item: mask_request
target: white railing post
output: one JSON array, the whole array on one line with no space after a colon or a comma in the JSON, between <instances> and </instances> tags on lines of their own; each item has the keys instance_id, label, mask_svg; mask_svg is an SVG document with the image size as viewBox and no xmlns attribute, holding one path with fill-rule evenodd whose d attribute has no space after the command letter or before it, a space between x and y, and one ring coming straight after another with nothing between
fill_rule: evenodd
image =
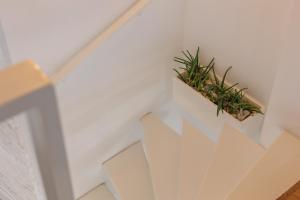
<instances>
[{"instance_id":1,"label":"white railing post","mask_svg":"<svg viewBox=\"0 0 300 200\"><path fill-rule=\"evenodd\" d=\"M0 122L24 112L27 113L31 130L31 143L33 146L35 160L37 164L40 177L45 193L46 198L49 200L74 200L67 157L66 152L63 133L61 127L58 108L53 84L49 80L39 69L33 62L25 62L20 64L10 67L0 72Z\"/></svg>"}]
</instances>

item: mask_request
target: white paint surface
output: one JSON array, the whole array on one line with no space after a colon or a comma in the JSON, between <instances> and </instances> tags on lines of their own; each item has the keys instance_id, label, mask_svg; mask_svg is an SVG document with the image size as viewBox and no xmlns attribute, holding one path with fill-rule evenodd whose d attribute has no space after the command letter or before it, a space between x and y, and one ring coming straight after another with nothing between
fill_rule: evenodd
<instances>
[{"instance_id":1,"label":"white paint surface","mask_svg":"<svg viewBox=\"0 0 300 200\"><path fill-rule=\"evenodd\" d=\"M110 22L126 10L126 8L134 2L134 0L124 0L120 1L102 0L75 1L69 0L46 0L42 1L32 0L21 1L15 0L5 0L1 1L0 14L3 24L12 58L14 62L26 59L33 59L47 72L51 72L68 59L70 56L84 45L99 32L103 30Z\"/></svg>"},{"instance_id":2,"label":"white paint surface","mask_svg":"<svg viewBox=\"0 0 300 200\"><path fill-rule=\"evenodd\" d=\"M300 98L300 86L299 82L300 64L299 58L300 46L300 41L299 37L300 33L300 2L295 0L290 6L291 10L286 31L285 44L283 50L283 54L281 58L280 64L273 87L272 94L270 99L270 103L266 117L268 124L266 124L265 129L262 136L262 143L268 146L277 137L279 132L273 130L277 128L281 129L285 129L292 133L297 134L300 138L300 126L299 122L300 116L300 104L299 106Z\"/></svg>"},{"instance_id":3,"label":"white paint surface","mask_svg":"<svg viewBox=\"0 0 300 200\"><path fill-rule=\"evenodd\" d=\"M97 187L91 191L87 193L87 194L80 198L80 200L114 200L114 198L110 191L108 189L106 185L101 185Z\"/></svg>"},{"instance_id":4,"label":"white paint surface","mask_svg":"<svg viewBox=\"0 0 300 200\"><path fill-rule=\"evenodd\" d=\"M38 196L41 194L39 190L38 192L39 187L37 187L38 182L35 176L31 162L32 160L31 156L29 152L29 148L26 137L29 135L29 131L25 115L19 115L0 124L0 200L43 200L42 196Z\"/></svg>"},{"instance_id":5,"label":"white paint surface","mask_svg":"<svg viewBox=\"0 0 300 200\"><path fill-rule=\"evenodd\" d=\"M22 126L22 130L21 134L26 134L23 138L27 140L28 145L30 149L27 153L31 156L31 165L39 186L44 187L46 199L67 200L74 199L66 153L64 137L62 131L55 92L53 86L47 77L39 68L35 63L28 61L17 64L1 71L0 76L1 83L0 86L0 122L4 121L21 113L24 112L28 115L28 119L30 126L30 134L27 135L26 127ZM13 176L19 172L17 168L9 172L7 176ZM16 181L22 177L15 176ZM12 184L12 189L14 188L14 184ZM20 190L17 194L22 193Z\"/></svg>"},{"instance_id":6,"label":"white paint surface","mask_svg":"<svg viewBox=\"0 0 300 200\"><path fill-rule=\"evenodd\" d=\"M33 170L32 161L29 148L30 145L26 142L29 138L25 138L30 134L27 124L26 116L23 114L10 119L0 123L0 159L1 157L0 166L0 200L30 199L31 200L42 199L42 192L38 190L37 184L38 184L35 172ZM0 67L3 68L10 64L8 59L7 48L3 30L0 23L0 43L1 41L0 50Z\"/></svg>"},{"instance_id":7,"label":"white paint surface","mask_svg":"<svg viewBox=\"0 0 300 200\"><path fill-rule=\"evenodd\" d=\"M9 65L11 64L10 54L9 53L7 44L5 35L3 29L1 21L0 22L0 69L4 68Z\"/></svg>"},{"instance_id":8,"label":"white paint surface","mask_svg":"<svg viewBox=\"0 0 300 200\"><path fill-rule=\"evenodd\" d=\"M145 115L141 120L143 125L144 135L144 144L146 155L148 159L149 168L151 176L154 193L157 200L173 200L178 198L178 186L179 166L180 162L181 142L181 137L168 126L161 121L158 117L151 113L152 114Z\"/></svg>"},{"instance_id":9,"label":"white paint surface","mask_svg":"<svg viewBox=\"0 0 300 200\"><path fill-rule=\"evenodd\" d=\"M229 79L233 82L240 82L241 86L249 88L248 92L264 104L267 105L273 82L279 62L282 46L285 21L289 10L289 0L246 0L242 1L238 0L229 0L225 1L215 0L187 0L186 10L184 46L188 49L195 50L199 44L201 51L201 56L206 63L214 56L216 59L217 69L220 73L224 72L226 67L233 66L233 70L230 73Z\"/></svg>"},{"instance_id":10,"label":"white paint surface","mask_svg":"<svg viewBox=\"0 0 300 200\"><path fill-rule=\"evenodd\" d=\"M150 3L142 13L117 32L92 54L87 60L80 64L73 74L60 84L57 89L59 95L64 125L66 131L73 175L73 181L76 194L79 194L100 183L104 180L99 168L105 154L109 151L110 147L122 137L128 134L133 122L137 122L140 117L167 99L170 92L166 84L166 79L172 57L180 48L181 40L180 29L183 0L155 0ZM167 5L172 12L166 15L164 10Z\"/></svg>"},{"instance_id":11,"label":"white paint surface","mask_svg":"<svg viewBox=\"0 0 300 200\"><path fill-rule=\"evenodd\" d=\"M223 131L225 124L229 125L240 131L242 133L247 135L253 139L253 140L258 141L260 137L261 128L264 120L264 116L258 114L249 117L242 122L236 119L231 115L226 112L223 113L221 112L218 117L216 113L217 109L217 106L192 88L176 77L173 77L173 96L174 100L178 106L186 112L193 116L200 122L204 124L205 128L201 129L205 134L212 138L218 138ZM209 131L203 131L208 129Z\"/></svg>"},{"instance_id":12,"label":"white paint surface","mask_svg":"<svg viewBox=\"0 0 300 200\"><path fill-rule=\"evenodd\" d=\"M184 0L152 0L149 6L101 46L68 77L57 86L58 95L70 160L74 188L77 197L105 180L99 166L102 161L134 140L140 137L140 130L133 126L144 113L152 110L169 98L170 81L166 82L172 58L181 48L183 38L182 31L185 30L184 47L193 50L198 44L202 50L202 56L206 62L212 55L216 57L218 71L222 72L227 65L234 65L230 79L250 88L249 92L267 105L278 66L279 68L270 102L271 115L278 123L292 131L298 131L299 110L296 106L299 102L297 78L299 64L297 60L299 27L299 3L295 2L286 40L286 45L284 45L284 34L291 1L251 0L242 1L234 0L225 1L211 0L187 0L186 5L185 29L183 24ZM37 61L49 75L59 66L132 4L133 0L120 1L98 0L79 1L65 0L46 0L42 1L32 0L23 1L11 0L1 1L0 14L13 63L30 57ZM284 55L281 62L280 61L283 46L285 46Z\"/></svg>"},{"instance_id":13,"label":"white paint surface","mask_svg":"<svg viewBox=\"0 0 300 200\"><path fill-rule=\"evenodd\" d=\"M141 116L167 99L169 95L167 88L171 85L166 83L171 59L181 47L182 41L182 29L184 0L152 0L143 12L114 34L86 60L80 64L73 73L57 86L58 95L70 160L74 189L77 197L104 181L103 175L100 168L101 162L106 158L108 153L124 148L126 144L116 145L121 140L129 137L128 141L134 140L138 134L132 126ZM1 3L0 13L13 62L30 58L36 60L49 75L74 53L88 42L131 5L135 0L116 1L102 0L74 1L70 0L39 1L31 0L21 2L16 0L6 0Z\"/></svg>"}]
</instances>

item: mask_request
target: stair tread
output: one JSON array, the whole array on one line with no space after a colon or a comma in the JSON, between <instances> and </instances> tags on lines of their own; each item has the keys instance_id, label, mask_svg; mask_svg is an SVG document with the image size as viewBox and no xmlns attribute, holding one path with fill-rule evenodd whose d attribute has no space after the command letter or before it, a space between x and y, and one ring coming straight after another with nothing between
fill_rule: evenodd
<instances>
[{"instance_id":1,"label":"stair tread","mask_svg":"<svg viewBox=\"0 0 300 200\"><path fill-rule=\"evenodd\" d=\"M255 166L251 171L228 198L230 200L251 200L255 199L260 200L272 200L276 199L285 192L300 179L300 140L294 136L286 132L285 131L271 146L263 157Z\"/></svg>"},{"instance_id":2,"label":"stair tread","mask_svg":"<svg viewBox=\"0 0 300 200\"><path fill-rule=\"evenodd\" d=\"M178 174L180 155L180 136L176 134L173 130L162 122L152 114L149 114L142 118L142 122L144 129L144 140L152 179L153 187L155 194L156 200L173 200L177 199L178 187Z\"/></svg>"},{"instance_id":3,"label":"stair tread","mask_svg":"<svg viewBox=\"0 0 300 200\"><path fill-rule=\"evenodd\" d=\"M111 181L114 188L122 200L154 200L154 197L151 180L149 169L144 152L142 143L138 142L130 146L123 151L104 163L103 166L105 171L108 175Z\"/></svg>"},{"instance_id":4,"label":"stair tread","mask_svg":"<svg viewBox=\"0 0 300 200\"><path fill-rule=\"evenodd\" d=\"M235 188L239 183L246 175L251 168L262 156L264 152L264 149L245 135L234 129L226 125L225 125L216 150L213 160L209 168L197 199L218 200L225 199Z\"/></svg>"},{"instance_id":5,"label":"stair tread","mask_svg":"<svg viewBox=\"0 0 300 200\"><path fill-rule=\"evenodd\" d=\"M179 174L179 200L185 200L189 199L191 200L195 199L195 198L204 178L204 176L207 171L215 150L215 144L205 135L198 130L185 120L183 120L183 131L181 151L181 156Z\"/></svg>"},{"instance_id":6,"label":"stair tread","mask_svg":"<svg viewBox=\"0 0 300 200\"><path fill-rule=\"evenodd\" d=\"M106 185L102 184L104 185L101 185L97 187L83 196L83 197L80 198L80 200L114 200L114 198L111 192L107 189Z\"/></svg>"}]
</instances>

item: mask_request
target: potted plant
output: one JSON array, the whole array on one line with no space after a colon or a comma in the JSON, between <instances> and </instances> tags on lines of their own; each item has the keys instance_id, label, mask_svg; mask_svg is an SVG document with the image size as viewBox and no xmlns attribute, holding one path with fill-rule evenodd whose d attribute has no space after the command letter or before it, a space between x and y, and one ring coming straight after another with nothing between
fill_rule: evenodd
<instances>
[{"instance_id":1,"label":"potted plant","mask_svg":"<svg viewBox=\"0 0 300 200\"><path fill-rule=\"evenodd\" d=\"M198 118L214 132L219 132L222 130L224 123L230 124L241 131L254 135L259 134L263 120L263 107L257 100L245 94L246 88L238 89L238 83L234 84L230 84L226 79L226 78L232 67L227 68L222 78L215 73L215 62L213 58L207 66L200 63L199 54L199 46L196 53L193 56L189 51L183 52L183 58L175 57L174 61L183 65L177 69L173 69L177 74L173 81L173 91L175 101Z\"/></svg>"}]
</instances>

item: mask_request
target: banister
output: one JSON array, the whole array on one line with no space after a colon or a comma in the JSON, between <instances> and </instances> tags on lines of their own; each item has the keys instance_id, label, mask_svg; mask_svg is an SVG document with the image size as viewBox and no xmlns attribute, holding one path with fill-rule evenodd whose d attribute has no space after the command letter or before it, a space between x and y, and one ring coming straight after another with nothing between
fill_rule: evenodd
<instances>
[{"instance_id":1,"label":"banister","mask_svg":"<svg viewBox=\"0 0 300 200\"><path fill-rule=\"evenodd\" d=\"M59 115L58 107L53 84L45 74L41 71L37 65L32 62L27 61L0 71L0 122L25 112L27 114L30 127L29 141L32 147L33 158L32 163L37 173L37 182L44 188L46 198L49 200L74 200L65 144L61 125Z\"/></svg>"},{"instance_id":2,"label":"banister","mask_svg":"<svg viewBox=\"0 0 300 200\"><path fill-rule=\"evenodd\" d=\"M95 38L92 40L84 47L76 53L53 74L50 78L53 82L57 82L61 80L77 66L80 62L86 58L110 36L127 22L133 17L136 15L148 4L149 0L138 0L123 14L114 21L103 31Z\"/></svg>"}]
</instances>

